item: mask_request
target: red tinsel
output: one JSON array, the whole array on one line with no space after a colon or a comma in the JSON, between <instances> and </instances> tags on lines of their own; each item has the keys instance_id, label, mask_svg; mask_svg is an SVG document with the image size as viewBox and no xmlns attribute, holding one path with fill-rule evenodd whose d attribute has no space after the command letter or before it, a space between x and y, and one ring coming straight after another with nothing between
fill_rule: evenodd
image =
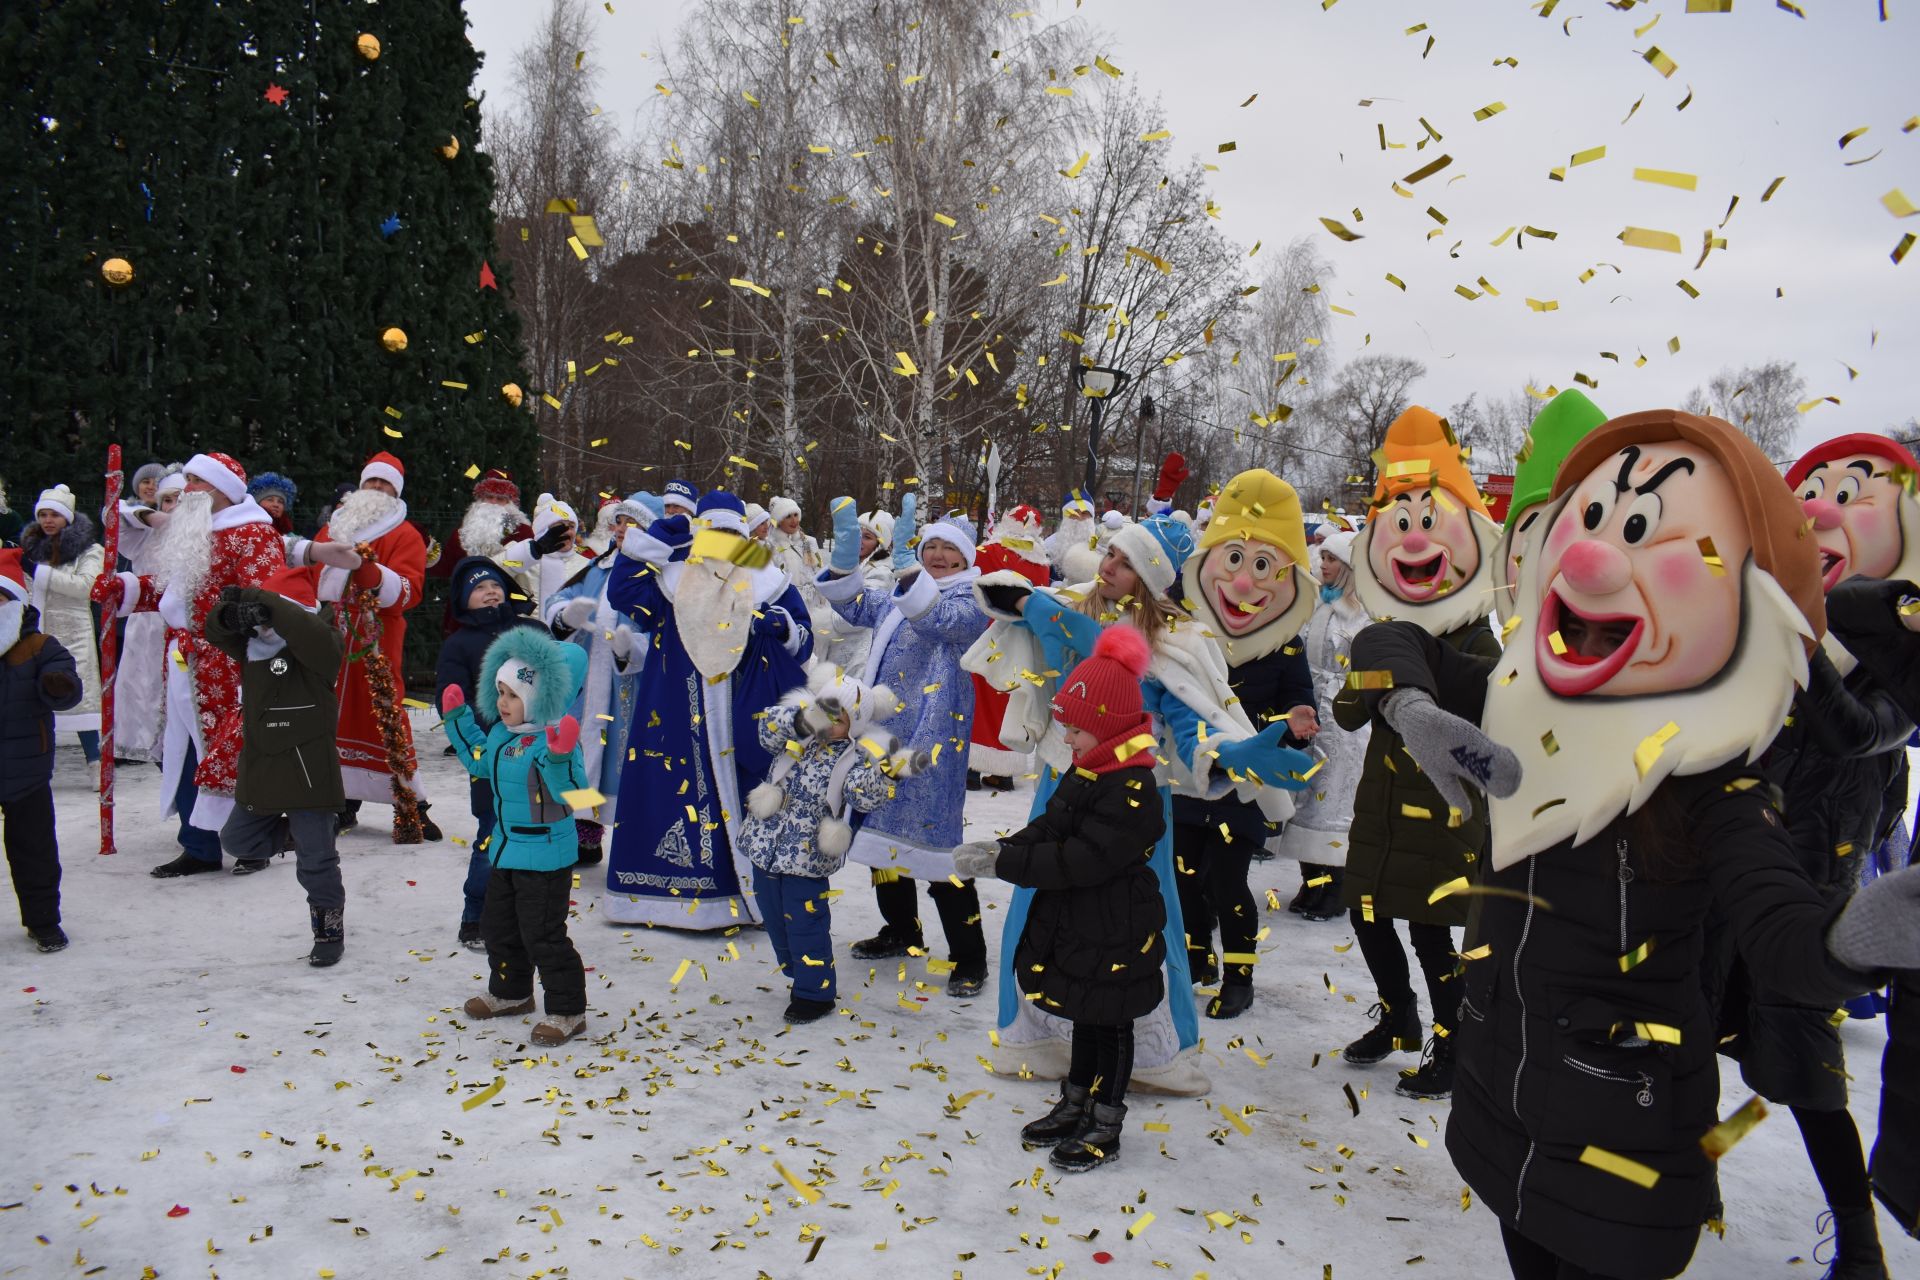
<instances>
[{"instance_id":1,"label":"red tinsel","mask_svg":"<svg viewBox=\"0 0 1920 1280\"><path fill-rule=\"evenodd\" d=\"M354 592L354 603L361 620L372 628L364 652L374 717L387 757L394 812L393 827L395 844L418 844L425 840L418 800L409 782L412 764L404 731L404 710L392 666L380 645L380 623L377 587ZM353 548L366 564L377 563L373 545L363 542Z\"/></svg>"}]
</instances>

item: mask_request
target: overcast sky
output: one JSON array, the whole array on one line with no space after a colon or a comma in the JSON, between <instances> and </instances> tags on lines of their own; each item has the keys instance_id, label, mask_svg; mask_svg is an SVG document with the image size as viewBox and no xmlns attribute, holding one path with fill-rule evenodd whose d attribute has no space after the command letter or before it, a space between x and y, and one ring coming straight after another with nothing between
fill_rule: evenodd
<instances>
[{"instance_id":1,"label":"overcast sky","mask_svg":"<svg viewBox=\"0 0 1920 1280\"><path fill-rule=\"evenodd\" d=\"M1334 317L1337 355L1379 350L1422 359L1430 370L1414 394L1441 410L1473 391L1508 393L1529 377L1565 388L1579 371L1599 382L1593 398L1611 414L1673 404L1724 365L1793 358L1814 396L1837 396L1802 416L1801 446L1844 431L1881 429L1920 414L1912 357L1920 338L1920 247L1898 267L1888 256L1904 232L1920 233L1920 216L1896 220L1880 197L1901 188L1920 205L1920 132L1900 128L1920 110L1914 75L1920 28L1899 3L1883 24L1873 0L1803 0L1804 21L1767 0L1734 0L1730 14L1688 14L1688 0L1658 0L1619 11L1601 0L1560 0L1549 18L1517 0L1222 0L1085 0L1078 10L1099 32L1080 61L1103 54L1161 106L1176 149L1211 161L1223 232L1246 249L1311 235L1336 268L1329 295L1355 315ZM601 105L623 123L643 118L657 98L658 53L689 6L682 0L615 0L612 14L594 3ZM546 12L544 0L467 0L489 111L510 109L510 58ZM1682 254L1629 247L1616 238L1628 226L1677 233ZM1696 174L1693 192L1634 179L1635 168ZM1453 163L1398 197L1390 186L1444 153ZM1008 10L1067 15L1073 0L1008 0ZM1497 248L1488 243L1511 225L1558 232L1554 241L1512 236ZM1343 244L1319 224L1334 217L1366 238ZM1666 79L1640 54L1656 46L1678 66ZM1707 229L1728 242L1695 269ZM1418 152L1423 116L1444 138ZM1604 146L1605 158L1570 167L1572 154ZM1405 149L1380 151L1378 126ZM1476 122L1474 112L1498 101L1506 109ZM1533 311L1526 299L1559 303L1557 311ZM1868 127L1843 149L1841 136Z\"/></svg>"}]
</instances>

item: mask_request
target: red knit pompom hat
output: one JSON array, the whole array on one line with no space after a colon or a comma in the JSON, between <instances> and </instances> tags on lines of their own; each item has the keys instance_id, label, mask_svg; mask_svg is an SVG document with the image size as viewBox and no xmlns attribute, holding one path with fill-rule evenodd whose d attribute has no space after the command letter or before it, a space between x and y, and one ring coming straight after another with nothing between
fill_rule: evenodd
<instances>
[{"instance_id":1,"label":"red knit pompom hat","mask_svg":"<svg viewBox=\"0 0 1920 1280\"><path fill-rule=\"evenodd\" d=\"M1147 639L1134 627L1118 623L1103 630L1090 657L1078 664L1060 683L1052 703L1053 716L1070 727L1085 730L1106 741L1128 729L1145 722L1140 683L1150 667L1151 652Z\"/></svg>"}]
</instances>

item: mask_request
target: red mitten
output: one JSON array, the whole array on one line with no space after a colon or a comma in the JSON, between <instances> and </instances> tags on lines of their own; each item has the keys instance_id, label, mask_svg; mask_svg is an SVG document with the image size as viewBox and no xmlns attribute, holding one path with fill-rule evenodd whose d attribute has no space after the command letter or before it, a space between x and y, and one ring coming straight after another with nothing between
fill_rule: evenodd
<instances>
[{"instance_id":1,"label":"red mitten","mask_svg":"<svg viewBox=\"0 0 1920 1280\"><path fill-rule=\"evenodd\" d=\"M562 755L570 753L578 742L580 730L579 721L569 714L546 730L546 741L551 752Z\"/></svg>"},{"instance_id":2,"label":"red mitten","mask_svg":"<svg viewBox=\"0 0 1920 1280\"><path fill-rule=\"evenodd\" d=\"M463 690L458 684L448 686L442 693L440 701L440 708L443 715L449 715L456 709L464 705L466 700Z\"/></svg>"},{"instance_id":3,"label":"red mitten","mask_svg":"<svg viewBox=\"0 0 1920 1280\"><path fill-rule=\"evenodd\" d=\"M354 571L351 578L352 585L357 589L368 590L378 588L382 582L379 565L371 560L363 560L359 568Z\"/></svg>"},{"instance_id":4,"label":"red mitten","mask_svg":"<svg viewBox=\"0 0 1920 1280\"><path fill-rule=\"evenodd\" d=\"M117 573L102 573L95 580L89 592L92 601L102 605L116 608L123 589L123 585Z\"/></svg>"},{"instance_id":5,"label":"red mitten","mask_svg":"<svg viewBox=\"0 0 1920 1280\"><path fill-rule=\"evenodd\" d=\"M1170 452L1163 461L1152 497L1158 501L1170 501L1178 489L1190 476L1190 471L1183 456L1177 452Z\"/></svg>"}]
</instances>

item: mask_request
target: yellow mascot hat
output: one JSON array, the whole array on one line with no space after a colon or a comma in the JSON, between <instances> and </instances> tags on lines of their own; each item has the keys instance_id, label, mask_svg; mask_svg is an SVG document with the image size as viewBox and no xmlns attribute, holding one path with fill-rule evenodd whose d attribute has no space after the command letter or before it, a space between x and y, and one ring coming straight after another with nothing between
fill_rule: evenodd
<instances>
[{"instance_id":1,"label":"yellow mascot hat","mask_svg":"<svg viewBox=\"0 0 1920 1280\"><path fill-rule=\"evenodd\" d=\"M1231 539L1246 539L1278 547L1287 554L1293 565L1307 569L1307 547L1300 500L1292 485L1266 469L1252 469L1234 476L1219 493L1213 515L1198 544L1202 552Z\"/></svg>"}]
</instances>

